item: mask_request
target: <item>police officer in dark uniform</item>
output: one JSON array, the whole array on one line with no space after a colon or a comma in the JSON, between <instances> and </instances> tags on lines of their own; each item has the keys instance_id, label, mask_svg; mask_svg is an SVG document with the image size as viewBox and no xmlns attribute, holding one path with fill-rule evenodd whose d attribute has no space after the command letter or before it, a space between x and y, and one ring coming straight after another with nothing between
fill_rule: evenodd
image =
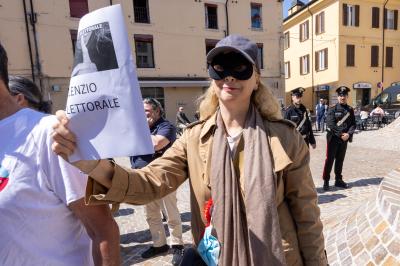
<instances>
[{"instance_id":1,"label":"police officer in dark uniform","mask_svg":"<svg viewBox=\"0 0 400 266\"><path fill-rule=\"evenodd\" d=\"M328 111L326 120L327 134L327 152L323 174L324 183L323 188L326 192L329 190L330 173L332 169L333 163L335 160L335 187L348 188L348 184L342 180L342 173L343 163L347 147L347 143L352 141L353 134L356 128L356 123L353 108L347 104L348 94L350 90L347 86L340 86L336 91L338 95L338 103L330 107Z\"/></svg>"},{"instance_id":2,"label":"police officer in dark uniform","mask_svg":"<svg viewBox=\"0 0 400 266\"><path fill-rule=\"evenodd\" d=\"M308 146L310 144L315 149L316 147L316 142L313 134L311 122L309 118L308 112L305 106L301 102L302 97L305 89L301 87L299 87L291 91L292 100L292 104L286 110L285 114L285 118L293 122L297 125L297 129L304 139Z\"/></svg>"}]
</instances>

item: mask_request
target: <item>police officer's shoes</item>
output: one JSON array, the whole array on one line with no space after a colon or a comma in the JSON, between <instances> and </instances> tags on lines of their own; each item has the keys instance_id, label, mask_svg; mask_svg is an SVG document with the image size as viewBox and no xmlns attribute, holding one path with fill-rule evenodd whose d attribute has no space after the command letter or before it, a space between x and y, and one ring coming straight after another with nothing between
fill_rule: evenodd
<instances>
[{"instance_id":1,"label":"police officer's shoes","mask_svg":"<svg viewBox=\"0 0 400 266\"><path fill-rule=\"evenodd\" d=\"M345 182L342 180L336 180L335 182L335 186L338 187L346 189L349 188L349 185Z\"/></svg>"},{"instance_id":2,"label":"police officer's shoes","mask_svg":"<svg viewBox=\"0 0 400 266\"><path fill-rule=\"evenodd\" d=\"M329 191L329 181L325 180L324 182L323 189L325 191Z\"/></svg>"}]
</instances>

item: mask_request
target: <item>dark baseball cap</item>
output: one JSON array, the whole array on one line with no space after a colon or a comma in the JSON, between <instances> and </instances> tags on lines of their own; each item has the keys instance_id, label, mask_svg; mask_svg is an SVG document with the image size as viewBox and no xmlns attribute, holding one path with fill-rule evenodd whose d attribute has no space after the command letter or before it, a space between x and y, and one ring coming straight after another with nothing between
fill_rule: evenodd
<instances>
[{"instance_id":1,"label":"dark baseball cap","mask_svg":"<svg viewBox=\"0 0 400 266\"><path fill-rule=\"evenodd\" d=\"M240 35L230 35L219 41L216 45L207 55L207 63L212 63L213 59L218 55L222 53L237 52L241 54L259 70L260 69L257 58L258 54L258 48L257 44L244 37Z\"/></svg>"}]
</instances>

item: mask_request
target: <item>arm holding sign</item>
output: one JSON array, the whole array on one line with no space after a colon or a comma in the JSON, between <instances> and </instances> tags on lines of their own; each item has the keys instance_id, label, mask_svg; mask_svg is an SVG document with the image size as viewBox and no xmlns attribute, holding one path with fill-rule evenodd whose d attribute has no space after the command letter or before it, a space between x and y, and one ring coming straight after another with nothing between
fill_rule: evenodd
<instances>
[{"instance_id":1,"label":"arm holding sign","mask_svg":"<svg viewBox=\"0 0 400 266\"><path fill-rule=\"evenodd\" d=\"M126 169L108 160L83 160L72 163L78 168L89 176L86 201L92 204L100 204L122 202L134 204L145 204L159 198L161 198L174 191L185 181L188 176L187 168L186 145L186 138L183 136L165 152L164 156L154 161L146 167L137 170L131 169ZM54 141L52 148L54 152L66 159L72 154L76 147L76 137L68 128L68 119L63 111L58 111L57 116L61 123L54 126L53 137Z\"/></svg>"}]
</instances>

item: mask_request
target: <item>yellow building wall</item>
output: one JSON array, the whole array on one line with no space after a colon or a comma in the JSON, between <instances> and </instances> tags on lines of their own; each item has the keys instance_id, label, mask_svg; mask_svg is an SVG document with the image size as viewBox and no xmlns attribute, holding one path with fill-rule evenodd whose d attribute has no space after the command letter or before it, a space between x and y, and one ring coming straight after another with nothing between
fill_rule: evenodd
<instances>
[{"instance_id":1,"label":"yellow building wall","mask_svg":"<svg viewBox=\"0 0 400 266\"><path fill-rule=\"evenodd\" d=\"M328 71L315 72L314 59L312 63L312 69L314 73L314 89L320 85L330 85L329 98L330 103L335 103L337 99L335 89L342 84L352 89L349 95L349 104L355 106L361 103L362 90L353 88L355 83L368 83L372 85L370 92L370 100L382 91L378 86L378 82L382 81L382 70L383 72L383 86L387 87L394 82L400 81L400 22L397 30L385 29L385 47L393 47L393 67L382 67L383 43L382 33L383 29L383 5L385 1L377 0L321 0L309 6L311 13L316 14L323 10L325 11L325 33L315 36L315 18L313 24L314 52L324 48L328 48ZM290 48L284 51L284 62L291 60L291 78L285 80L287 94L293 88L301 86L310 91L312 84L312 74L300 75L299 57L306 54L311 53L310 43L311 39L299 44L299 24L307 19L311 20L307 8L286 21L283 26L284 32L290 31L291 39ZM343 4L360 5L359 27L343 26L342 20L343 19ZM355 45L355 67L346 66L346 46L349 44ZM371 45L379 45L379 67L371 67ZM380 27L376 29L372 28L372 7L380 7ZM316 102L316 92L312 95L307 92L303 100L308 108L312 109ZM400 0L390 0L385 8L400 10Z\"/></svg>"},{"instance_id":2,"label":"yellow building wall","mask_svg":"<svg viewBox=\"0 0 400 266\"><path fill-rule=\"evenodd\" d=\"M383 22L383 1L375 0L353 0L351 1L340 1L340 11L343 3L349 4L360 5L360 18L359 27L342 26L342 10L341 12L339 27L341 33L339 54L340 58L340 65L339 69L340 85L345 85L352 89L349 98L349 103L355 106L361 103L360 98L361 94L359 89L353 89L354 83L362 82L369 83L373 86L370 92L370 99L378 95L381 91L377 84L382 80L382 71L384 71L384 77L383 81L384 87L389 87L392 82L399 81L400 59L400 25L398 25L398 30L385 29L385 47L393 47L393 67L384 67L382 70L383 42L382 34ZM346 44L355 45L355 67L350 67L346 66ZM371 45L379 45L379 67L371 67ZM372 7L380 7L380 28L372 28ZM390 0L385 8L400 10L400 1Z\"/></svg>"},{"instance_id":3,"label":"yellow building wall","mask_svg":"<svg viewBox=\"0 0 400 266\"><path fill-rule=\"evenodd\" d=\"M285 83L286 99L290 99L290 91L295 88L300 87L304 87L306 91L303 97L303 104L312 111L317 102L317 94L315 90L318 86L325 85L331 86L337 82L339 73L337 71L339 63L338 59L339 45L338 27L339 19L339 3L335 0L328 0L326 1L320 1L304 9L288 20L284 22L283 27L284 33L290 31L290 47L284 51L284 62L290 61L290 78L285 79ZM327 48L328 48L328 69L321 71L316 71L315 66L315 52ZM316 16L321 12L325 12L325 32L318 35L315 34L316 20ZM299 25L308 20L309 22L309 39L300 43L300 32ZM300 75L300 57L309 54L309 66L310 70L308 74ZM332 94L328 96L331 101Z\"/></svg>"}]
</instances>

